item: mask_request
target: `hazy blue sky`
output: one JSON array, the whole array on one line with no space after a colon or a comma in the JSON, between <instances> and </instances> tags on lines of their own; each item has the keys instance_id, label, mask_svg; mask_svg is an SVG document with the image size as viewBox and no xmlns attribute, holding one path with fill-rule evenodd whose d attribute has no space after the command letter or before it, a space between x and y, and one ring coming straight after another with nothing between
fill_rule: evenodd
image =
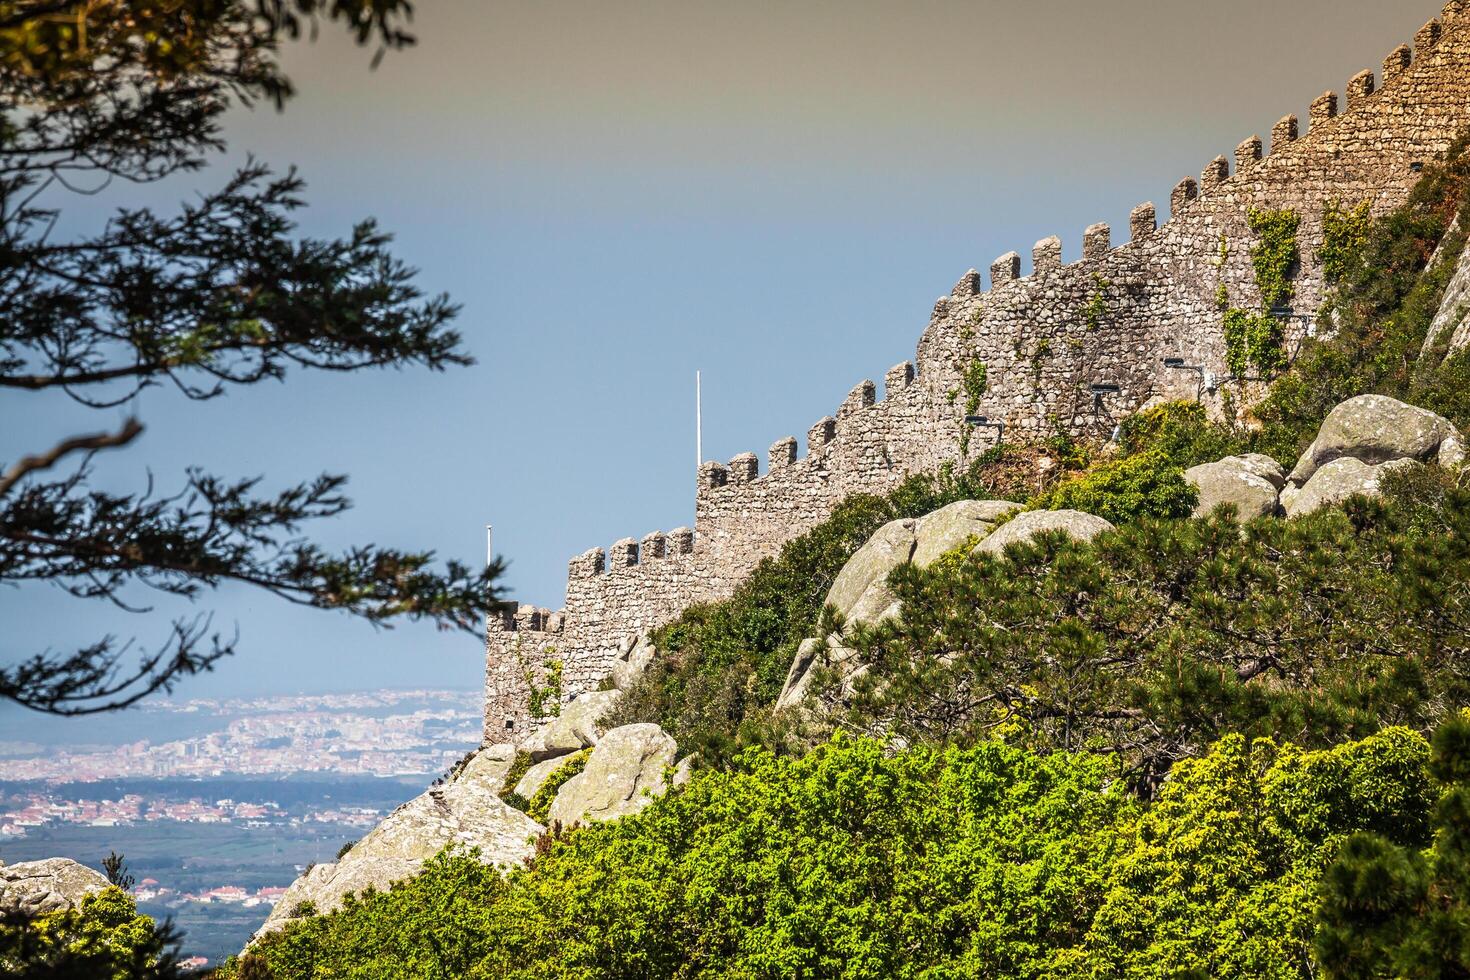
<instances>
[{"instance_id":1,"label":"hazy blue sky","mask_svg":"<svg viewBox=\"0 0 1470 980\"><path fill-rule=\"evenodd\" d=\"M910 356L933 303L966 269L1055 233L1075 258L1084 226L1103 219L1124 230L1130 208L1148 198L1166 206L1170 187L1237 143L1380 60L1440 7L1422 0L1007 2L488 2L419 0L417 50L387 56L380 68L332 32L286 52L301 93L282 116L265 108L232 116L230 165L249 152L279 165L298 164L309 185L303 232L339 235L358 217L379 217L428 290L450 292L465 308L458 324L479 364L444 374L306 375L194 405L160 389L142 399L145 439L101 467L108 486L174 485L187 464L279 485L325 470L351 473L355 511L313 532L329 546L369 540L480 561L485 522L494 522L515 598L553 607L561 602L567 558L590 547L693 521L693 371L705 372L705 455L719 460L804 431L859 382ZM243 589L227 588L199 603L244 637L239 657L181 689L182 696L480 683L483 651L476 638L409 626L385 633L338 615L300 610ZM170 604L143 618L39 588L0 593L5 659L111 632L161 641ZM0 461L48 445L57 437L117 420L49 397L0 395ZM133 197L165 205L222 179L220 168ZM71 201L74 217L96 226L107 216L98 203Z\"/></svg>"}]
</instances>

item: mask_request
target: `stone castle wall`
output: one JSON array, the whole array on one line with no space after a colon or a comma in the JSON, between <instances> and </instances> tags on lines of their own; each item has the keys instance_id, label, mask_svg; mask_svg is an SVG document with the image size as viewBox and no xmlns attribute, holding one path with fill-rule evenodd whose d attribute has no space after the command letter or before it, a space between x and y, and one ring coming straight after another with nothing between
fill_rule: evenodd
<instances>
[{"instance_id":1,"label":"stone castle wall","mask_svg":"<svg viewBox=\"0 0 1470 980\"><path fill-rule=\"evenodd\" d=\"M989 385L977 409L1022 439L1059 428L1077 435L1105 434L1123 417L1152 400L1197 396L1199 375L1165 368L1163 358L1178 357L1208 370L1229 389L1218 290L1223 283L1231 306L1256 307L1260 302L1250 258L1249 208L1294 209L1300 216L1300 265L1294 277L1294 308L1310 314L1325 298L1320 259L1323 207L1334 201L1350 206L1367 201L1378 214L1402 204L1422 164L1443 153L1470 121L1470 0L1458 0L1385 60L1380 74L1364 71L1349 80L1344 100L1329 92L1312 101L1305 133L1294 115L1275 123L1268 146L1255 136L1174 187L1162 226L1151 202L1134 209L1127 242L1115 247L1107 225L1093 225L1084 232L1081 261L1065 265L1057 237L1036 243L1028 276L1014 251L991 264L989 291L973 270L937 302L914 361L888 370L881 400L871 380L857 385L837 409L808 430L804 457L793 436L772 445L764 475L753 452L698 468L695 529L617 541L610 556L597 548L571 561L565 610L557 614L524 606L488 625L486 739L498 742L530 725L526 694L551 659L561 662L564 699L593 688L638 636L675 618L689 604L726 598L759 560L821 521L851 493L884 493L908 475L965 459L963 372L977 360L986 366ZM991 430L974 430L967 451L972 456L993 444ZM1119 392L1094 399L1093 383L1117 384ZM1301 338L1288 334L1288 350Z\"/></svg>"}]
</instances>

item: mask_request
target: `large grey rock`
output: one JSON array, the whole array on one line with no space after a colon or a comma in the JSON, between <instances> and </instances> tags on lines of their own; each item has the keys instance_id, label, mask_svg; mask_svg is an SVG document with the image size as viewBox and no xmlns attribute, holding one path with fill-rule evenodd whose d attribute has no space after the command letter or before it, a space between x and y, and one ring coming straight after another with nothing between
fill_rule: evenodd
<instances>
[{"instance_id":1,"label":"large grey rock","mask_svg":"<svg viewBox=\"0 0 1470 980\"><path fill-rule=\"evenodd\" d=\"M1455 271L1446 287L1440 307L1427 332L1421 353L1427 353L1439 345L1446 344L1448 353L1452 354L1470 346L1470 291L1470 249L1465 249L1461 254ZM1448 241L1455 236L1447 234L1444 240Z\"/></svg>"},{"instance_id":2,"label":"large grey rock","mask_svg":"<svg viewBox=\"0 0 1470 980\"><path fill-rule=\"evenodd\" d=\"M893 569L908 562L913 554L916 541L915 530L917 522L911 519L902 519L884 525L849 559L837 576L826 598L826 602L845 618L875 583L882 584ZM892 601L891 597L887 602L881 603L880 609Z\"/></svg>"},{"instance_id":3,"label":"large grey rock","mask_svg":"<svg viewBox=\"0 0 1470 980\"><path fill-rule=\"evenodd\" d=\"M66 858L52 858L0 866L0 917L31 917L78 906L85 896L103 891L110 886L107 878L99 872Z\"/></svg>"},{"instance_id":4,"label":"large grey rock","mask_svg":"<svg viewBox=\"0 0 1470 980\"><path fill-rule=\"evenodd\" d=\"M1060 531L1076 541L1087 542L1104 532L1114 529L1114 525L1101 517L1074 510L1031 511L1020 514L993 532L973 549L972 554L1001 555L1009 544L1029 541L1043 532Z\"/></svg>"},{"instance_id":5,"label":"large grey rock","mask_svg":"<svg viewBox=\"0 0 1470 980\"><path fill-rule=\"evenodd\" d=\"M1019 509L1021 505L1008 501L993 500L989 501L959 501L928 514L919 520L916 529L916 545L911 558L912 563L922 568L927 567L943 555L961 546L972 537L985 538L1001 518Z\"/></svg>"},{"instance_id":6,"label":"large grey rock","mask_svg":"<svg viewBox=\"0 0 1470 980\"><path fill-rule=\"evenodd\" d=\"M1452 432L1441 444L1436 457L1436 461L1439 466L1448 469L1458 469L1464 466L1467 458L1467 448L1463 436L1458 432Z\"/></svg>"},{"instance_id":7,"label":"large grey rock","mask_svg":"<svg viewBox=\"0 0 1470 980\"><path fill-rule=\"evenodd\" d=\"M656 650L650 637L644 636L625 654L615 661L609 673L609 677L615 690L626 691L641 677L654 657Z\"/></svg>"},{"instance_id":8,"label":"large grey rock","mask_svg":"<svg viewBox=\"0 0 1470 980\"><path fill-rule=\"evenodd\" d=\"M559 715L549 721L523 741L521 748L529 753L535 762L572 753L596 744L602 731L600 722L622 696L618 690L588 692L561 706Z\"/></svg>"},{"instance_id":9,"label":"large grey rock","mask_svg":"<svg viewBox=\"0 0 1470 980\"><path fill-rule=\"evenodd\" d=\"M676 741L655 724L633 724L614 729L604 735L590 754L585 769L562 785L550 809L549 822L568 826L582 822L611 820L639 811L665 790L665 770L674 764L677 751Z\"/></svg>"},{"instance_id":10,"label":"large grey rock","mask_svg":"<svg viewBox=\"0 0 1470 980\"><path fill-rule=\"evenodd\" d=\"M1455 429L1448 421L1433 413L1382 395L1361 395L1341 403L1328 415L1311 446L1298 462L1288 479L1297 486L1304 486L1322 466L1340 458L1350 457L1371 465L1399 459L1430 460Z\"/></svg>"},{"instance_id":11,"label":"large grey rock","mask_svg":"<svg viewBox=\"0 0 1470 980\"><path fill-rule=\"evenodd\" d=\"M1246 469L1265 480L1279 491L1287 484L1287 472L1284 466L1272 457L1259 453L1247 453L1227 458L1237 462Z\"/></svg>"},{"instance_id":12,"label":"large grey rock","mask_svg":"<svg viewBox=\"0 0 1470 980\"><path fill-rule=\"evenodd\" d=\"M818 660L825 642L818 638L807 638L801 642L789 670L776 706L778 710L790 707L804 699L809 689Z\"/></svg>"},{"instance_id":13,"label":"large grey rock","mask_svg":"<svg viewBox=\"0 0 1470 980\"><path fill-rule=\"evenodd\" d=\"M498 796L505 773L499 769L500 751L479 766L473 761L451 782L429 790L395 810L335 863L317 865L290 886L254 938L285 926L305 902L321 914L337 908L348 894L360 892L371 886L380 891L419 872L424 862L450 845L478 849L484 863L502 866L518 865L533 852L533 839L545 829L525 814L506 805Z\"/></svg>"},{"instance_id":14,"label":"large grey rock","mask_svg":"<svg viewBox=\"0 0 1470 980\"><path fill-rule=\"evenodd\" d=\"M504 788L504 779L513 765L517 752L516 747L508 742L483 747L474 753L464 767L454 778L476 780L495 787L497 792Z\"/></svg>"},{"instance_id":15,"label":"large grey rock","mask_svg":"<svg viewBox=\"0 0 1470 980\"><path fill-rule=\"evenodd\" d=\"M1231 457L1193 467L1184 472L1183 478L1198 490L1199 498L1194 513L1196 517L1207 515L1222 505L1234 505L1238 518L1245 520L1276 514L1280 484L1272 481L1272 475L1284 483L1284 470L1267 456Z\"/></svg>"},{"instance_id":16,"label":"large grey rock","mask_svg":"<svg viewBox=\"0 0 1470 980\"><path fill-rule=\"evenodd\" d=\"M575 753L556 757L534 764L516 784L513 791L528 801L532 799L550 777L559 769L577 757Z\"/></svg>"},{"instance_id":17,"label":"large grey rock","mask_svg":"<svg viewBox=\"0 0 1470 980\"><path fill-rule=\"evenodd\" d=\"M1343 457L1322 465L1296 494L1284 495L1287 517L1296 517L1311 513L1325 506L1339 503L1354 495L1377 496L1380 492L1380 484L1383 476L1398 470L1423 466L1417 460L1399 459L1373 466L1353 457Z\"/></svg>"}]
</instances>

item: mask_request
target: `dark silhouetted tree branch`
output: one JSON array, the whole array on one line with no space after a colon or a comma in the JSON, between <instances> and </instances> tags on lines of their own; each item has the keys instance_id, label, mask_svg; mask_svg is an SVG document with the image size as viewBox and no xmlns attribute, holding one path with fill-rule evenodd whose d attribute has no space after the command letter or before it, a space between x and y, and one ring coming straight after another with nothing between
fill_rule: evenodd
<instances>
[{"instance_id":1,"label":"dark silhouetted tree branch","mask_svg":"<svg viewBox=\"0 0 1470 980\"><path fill-rule=\"evenodd\" d=\"M0 4L0 385L14 393L59 390L87 407L129 404L144 388L166 384L191 399L219 398L235 386L284 378L293 367L338 371L419 365L435 370L472 363L449 324L458 309L444 297L424 297L370 219L338 239L297 238L292 214L304 206L301 179L251 159L220 187L168 214L122 207L94 234L61 239L62 202L121 183L142 183L201 169L208 154L224 149L218 120L231 103L265 99L280 107L293 92L277 61L279 45L334 21L380 53L412 43L403 28L413 9L405 0L83 0ZM499 606L500 564L478 571L453 562L437 567L432 553L365 545L330 555L305 537L306 523L338 516L348 507L342 476L323 475L275 493L260 493L260 478L231 480L190 469L175 492L112 493L91 485L93 454L133 444L143 427L132 419L115 432L71 437L0 467L0 583L50 583L74 595L143 614L133 595L141 588L192 599L229 581L250 585L299 605L343 611L381 626L412 619L478 634L484 615ZM151 649L110 636L74 651L20 655L0 669L0 697L47 713L82 714L124 707L211 667L238 645L212 631L208 615L173 622L168 640Z\"/></svg>"}]
</instances>

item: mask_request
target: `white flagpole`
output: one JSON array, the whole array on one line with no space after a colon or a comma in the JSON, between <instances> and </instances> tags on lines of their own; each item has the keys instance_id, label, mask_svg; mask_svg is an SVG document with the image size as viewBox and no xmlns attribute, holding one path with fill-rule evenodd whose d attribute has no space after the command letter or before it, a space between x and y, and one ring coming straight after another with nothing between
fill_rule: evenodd
<instances>
[{"instance_id":1,"label":"white flagpole","mask_svg":"<svg viewBox=\"0 0 1470 980\"><path fill-rule=\"evenodd\" d=\"M697 369L696 374L696 470L703 463L702 443L702 404L701 373Z\"/></svg>"},{"instance_id":2,"label":"white flagpole","mask_svg":"<svg viewBox=\"0 0 1470 980\"><path fill-rule=\"evenodd\" d=\"M493 543L493 525L489 524L485 525L486 533L486 543L487 553L486 566L488 567L493 564L494 560Z\"/></svg>"}]
</instances>

